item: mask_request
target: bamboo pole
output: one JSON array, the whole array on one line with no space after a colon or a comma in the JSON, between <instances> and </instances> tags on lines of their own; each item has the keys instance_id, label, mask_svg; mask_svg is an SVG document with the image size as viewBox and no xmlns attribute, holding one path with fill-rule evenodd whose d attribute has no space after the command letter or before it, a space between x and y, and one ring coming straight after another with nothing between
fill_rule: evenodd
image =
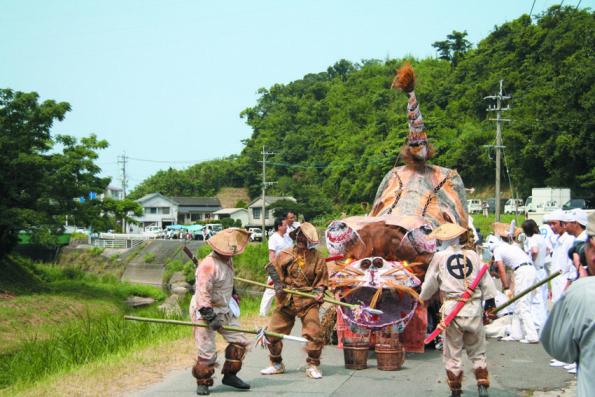
<instances>
[{"instance_id":1,"label":"bamboo pole","mask_svg":"<svg viewBox=\"0 0 595 397\"><path fill-rule=\"evenodd\" d=\"M323 300L329 303L342 306L347 307L353 310L361 307L362 309L367 311L373 314L384 314L381 310L371 308L363 307L359 306L361 305L352 304L327 297L324 297ZM267 284L238 277L234 277L235 280L269 289L274 289L274 287ZM308 293L287 288L284 288L283 291L287 293L304 297L311 298L315 299L317 295Z\"/></svg>"},{"instance_id":2,"label":"bamboo pole","mask_svg":"<svg viewBox=\"0 0 595 397\"><path fill-rule=\"evenodd\" d=\"M124 320L134 321L155 323L187 326L208 328L210 326L206 323L199 323L195 322L165 319L142 317L132 316L124 316ZM264 330L264 334L267 336L275 337L277 338L291 340L304 343L308 342L305 338L272 332ZM222 326L222 329L231 331L240 332L251 334L260 334L262 331L258 329L248 329L232 326Z\"/></svg>"},{"instance_id":3,"label":"bamboo pole","mask_svg":"<svg viewBox=\"0 0 595 397\"><path fill-rule=\"evenodd\" d=\"M562 274L562 270L559 270L551 275L526 289L521 292L512 298L508 301L492 310L493 313L496 313L510 305L537 288L546 283L550 281L556 277Z\"/></svg>"}]
</instances>

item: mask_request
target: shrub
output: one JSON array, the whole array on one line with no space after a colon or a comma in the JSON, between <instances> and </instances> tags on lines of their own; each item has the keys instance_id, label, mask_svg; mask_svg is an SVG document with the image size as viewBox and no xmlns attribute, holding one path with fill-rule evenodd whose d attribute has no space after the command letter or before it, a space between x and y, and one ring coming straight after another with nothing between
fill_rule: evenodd
<instances>
[{"instance_id":1,"label":"shrub","mask_svg":"<svg viewBox=\"0 0 595 397\"><path fill-rule=\"evenodd\" d=\"M92 247L89 251L89 253L93 256L97 256L101 255L104 251L104 248L100 247Z\"/></svg>"},{"instance_id":2,"label":"shrub","mask_svg":"<svg viewBox=\"0 0 595 397\"><path fill-rule=\"evenodd\" d=\"M151 252L144 255L143 259L145 263L151 263L155 260L156 256L156 254Z\"/></svg>"}]
</instances>

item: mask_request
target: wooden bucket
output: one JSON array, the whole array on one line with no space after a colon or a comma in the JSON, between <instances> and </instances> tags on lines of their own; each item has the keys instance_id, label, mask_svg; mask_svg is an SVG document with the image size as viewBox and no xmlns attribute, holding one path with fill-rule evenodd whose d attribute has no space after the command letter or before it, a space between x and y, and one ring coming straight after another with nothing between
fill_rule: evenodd
<instances>
[{"instance_id":1,"label":"wooden bucket","mask_svg":"<svg viewBox=\"0 0 595 397\"><path fill-rule=\"evenodd\" d=\"M367 361L369 346L368 342L350 342L345 339L343 347L344 354L345 368L359 370L367 368Z\"/></svg>"},{"instance_id":2,"label":"wooden bucket","mask_svg":"<svg viewBox=\"0 0 595 397\"><path fill-rule=\"evenodd\" d=\"M405 350L403 346L399 344L396 345L392 344L377 344L375 348L376 355L377 359L377 369L385 371L393 371L401 369L402 366L405 360Z\"/></svg>"}]
</instances>

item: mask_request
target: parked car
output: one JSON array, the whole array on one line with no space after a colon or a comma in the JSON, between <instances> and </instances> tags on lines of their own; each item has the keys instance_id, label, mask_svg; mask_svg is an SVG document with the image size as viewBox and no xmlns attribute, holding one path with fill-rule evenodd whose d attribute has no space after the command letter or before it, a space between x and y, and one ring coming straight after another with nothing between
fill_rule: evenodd
<instances>
[{"instance_id":1,"label":"parked car","mask_svg":"<svg viewBox=\"0 0 595 397\"><path fill-rule=\"evenodd\" d=\"M489 213L495 213L496 208L496 199L494 198L489 198L486 200L489 205L489 210L488 208ZM501 199L500 202L501 206L500 204L501 213L504 209L505 205L507 199Z\"/></svg>"},{"instance_id":2,"label":"parked car","mask_svg":"<svg viewBox=\"0 0 595 397\"><path fill-rule=\"evenodd\" d=\"M468 199L467 202L467 211L469 214L480 213L482 210L482 201L479 199Z\"/></svg>"},{"instance_id":3,"label":"parked car","mask_svg":"<svg viewBox=\"0 0 595 397\"><path fill-rule=\"evenodd\" d=\"M250 233L250 241L262 241L263 239L263 234L261 229L259 228L249 228L248 230Z\"/></svg>"},{"instance_id":4,"label":"parked car","mask_svg":"<svg viewBox=\"0 0 595 397\"><path fill-rule=\"evenodd\" d=\"M593 208L591 200L579 198L573 198L575 199L568 200L562 207L563 210L580 209L588 209Z\"/></svg>"},{"instance_id":5,"label":"parked car","mask_svg":"<svg viewBox=\"0 0 595 397\"><path fill-rule=\"evenodd\" d=\"M516 214L524 213L525 211L524 203L522 199L512 199L512 198L507 200L504 206L504 213L507 214L511 214L518 213Z\"/></svg>"}]
</instances>

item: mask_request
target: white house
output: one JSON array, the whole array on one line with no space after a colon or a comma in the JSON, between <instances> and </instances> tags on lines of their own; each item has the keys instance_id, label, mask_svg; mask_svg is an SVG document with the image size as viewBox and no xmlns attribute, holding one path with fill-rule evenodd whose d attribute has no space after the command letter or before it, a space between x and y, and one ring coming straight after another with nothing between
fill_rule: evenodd
<instances>
[{"instance_id":1,"label":"white house","mask_svg":"<svg viewBox=\"0 0 595 397\"><path fill-rule=\"evenodd\" d=\"M249 221L248 209L242 208L223 208L213 213L215 219L219 219L230 218L235 221L239 219L243 227L248 225Z\"/></svg>"},{"instance_id":2,"label":"white house","mask_svg":"<svg viewBox=\"0 0 595 397\"><path fill-rule=\"evenodd\" d=\"M139 217L134 217L139 223L138 227L142 230L148 226L157 226L162 229L169 225L176 224L191 224L197 221L209 219L213 218L213 213L222 208L221 207L217 198L207 197L167 197L159 193L152 193L142 197L136 201L143 207L143 215Z\"/></svg>"},{"instance_id":3,"label":"white house","mask_svg":"<svg viewBox=\"0 0 595 397\"><path fill-rule=\"evenodd\" d=\"M262 197L259 197L251 202L248 206L248 223L244 226L251 227L262 227ZM281 196L265 196L266 213L265 216L265 227L272 227L274 224L274 218L271 210L267 209L270 205L280 200L288 200L296 202L296 199L290 196L283 197Z\"/></svg>"}]
</instances>

